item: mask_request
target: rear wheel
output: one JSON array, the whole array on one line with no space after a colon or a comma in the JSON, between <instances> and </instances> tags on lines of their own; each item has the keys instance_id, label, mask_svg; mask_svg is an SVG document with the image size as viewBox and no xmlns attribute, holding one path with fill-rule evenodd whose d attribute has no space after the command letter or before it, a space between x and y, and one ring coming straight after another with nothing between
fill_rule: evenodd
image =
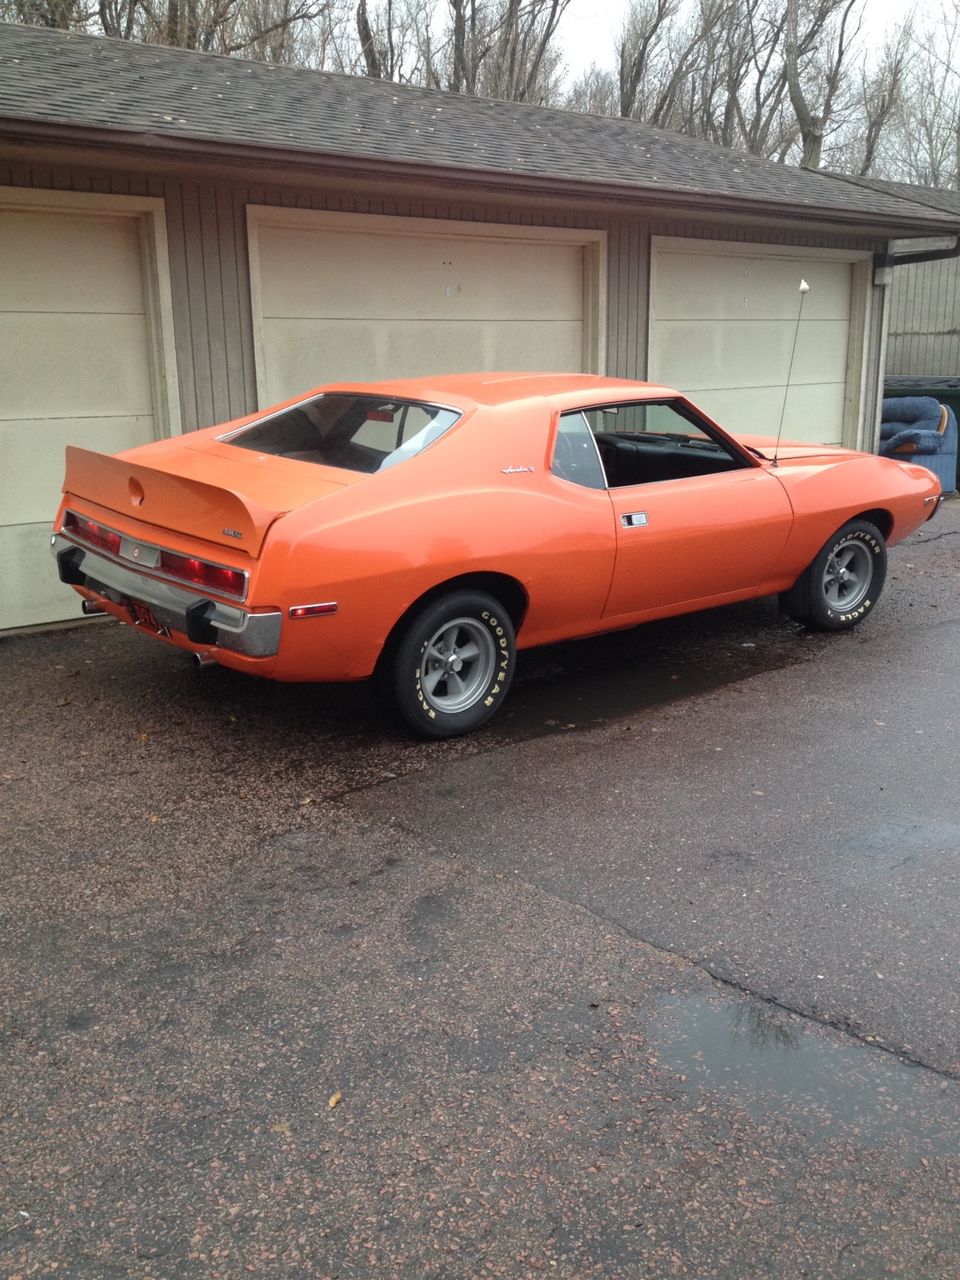
<instances>
[{"instance_id":1,"label":"rear wheel","mask_svg":"<svg viewBox=\"0 0 960 1280\"><path fill-rule=\"evenodd\" d=\"M883 536L875 526L864 520L855 520L842 527L825 545L792 589L781 597L781 606L790 616L816 629L834 631L848 629L860 623L875 606L884 585L887 557Z\"/></svg>"},{"instance_id":2,"label":"rear wheel","mask_svg":"<svg viewBox=\"0 0 960 1280\"><path fill-rule=\"evenodd\" d=\"M426 737L441 738L456 736L476 729L494 714L507 691L512 678L515 654L515 633L509 615L497 600L481 592L457 591L433 601L411 619L398 644L392 662L392 688L401 715L414 731Z\"/></svg>"}]
</instances>

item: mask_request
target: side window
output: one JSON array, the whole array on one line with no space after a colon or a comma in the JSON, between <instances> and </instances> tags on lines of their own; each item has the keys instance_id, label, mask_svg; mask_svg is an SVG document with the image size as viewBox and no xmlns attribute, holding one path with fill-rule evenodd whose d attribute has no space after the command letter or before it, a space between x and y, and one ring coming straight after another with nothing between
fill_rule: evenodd
<instances>
[{"instance_id":1,"label":"side window","mask_svg":"<svg viewBox=\"0 0 960 1280\"><path fill-rule=\"evenodd\" d=\"M749 465L724 439L682 404L665 401L644 401L601 406L585 410L582 415L594 436L609 486L613 488L666 481L676 481L743 468Z\"/></svg>"},{"instance_id":2,"label":"side window","mask_svg":"<svg viewBox=\"0 0 960 1280\"><path fill-rule=\"evenodd\" d=\"M596 489L606 489L606 481L590 427L584 414L578 411L561 414L558 428L551 468L552 473L560 478L581 486Z\"/></svg>"}]
</instances>

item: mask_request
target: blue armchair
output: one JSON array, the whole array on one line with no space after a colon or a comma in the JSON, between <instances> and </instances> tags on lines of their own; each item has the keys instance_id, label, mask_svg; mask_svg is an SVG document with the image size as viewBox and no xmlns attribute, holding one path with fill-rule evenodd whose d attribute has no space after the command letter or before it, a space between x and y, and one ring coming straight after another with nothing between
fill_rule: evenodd
<instances>
[{"instance_id":1,"label":"blue armchair","mask_svg":"<svg viewBox=\"0 0 960 1280\"><path fill-rule=\"evenodd\" d=\"M880 455L903 461L915 462L928 468L939 478L943 492L953 492L957 486L958 424L952 409L927 396L885 397L882 402L882 417L880 435Z\"/></svg>"}]
</instances>

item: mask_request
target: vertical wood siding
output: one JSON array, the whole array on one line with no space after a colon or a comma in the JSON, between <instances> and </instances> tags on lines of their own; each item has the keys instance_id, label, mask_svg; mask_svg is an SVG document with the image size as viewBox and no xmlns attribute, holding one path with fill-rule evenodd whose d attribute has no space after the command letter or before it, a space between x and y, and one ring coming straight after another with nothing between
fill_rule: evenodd
<instances>
[{"instance_id":1,"label":"vertical wood siding","mask_svg":"<svg viewBox=\"0 0 960 1280\"><path fill-rule=\"evenodd\" d=\"M887 355L887 373L899 375L930 376L960 376L960 260L945 260L895 269L890 292L890 318Z\"/></svg>"},{"instance_id":2,"label":"vertical wood siding","mask_svg":"<svg viewBox=\"0 0 960 1280\"><path fill-rule=\"evenodd\" d=\"M493 207L489 203L403 196L346 195L299 187L115 173L0 162L0 185L159 196L165 199L183 428L187 430L243 415L257 407L245 210L247 204L536 226L607 230L608 236L607 293L607 373L618 377L643 378L647 371L650 241L652 234L818 248L876 248L875 243L839 236L719 224L710 227L693 222L526 207Z\"/></svg>"}]
</instances>

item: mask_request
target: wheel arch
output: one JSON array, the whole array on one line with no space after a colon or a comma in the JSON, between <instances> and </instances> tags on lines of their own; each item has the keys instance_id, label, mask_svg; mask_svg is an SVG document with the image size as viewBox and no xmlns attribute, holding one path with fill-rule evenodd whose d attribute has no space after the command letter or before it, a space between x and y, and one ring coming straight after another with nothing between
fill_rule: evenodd
<instances>
[{"instance_id":1,"label":"wheel arch","mask_svg":"<svg viewBox=\"0 0 960 1280\"><path fill-rule=\"evenodd\" d=\"M882 535L885 541L888 541L893 530L894 518L891 512L882 508L875 508L858 513L843 523L849 523L853 520L864 520L874 525Z\"/></svg>"},{"instance_id":2,"label":"wheel arch","mask_svg":"<svg viewBox=\"0 0 960 1280\"><path fill-rule=\"evenodd\" d=\"M493 572L470 572L439 582L412 601L390 630L378 659L378 669L392 655L410 619L418 612L434 600L455 591L470 590L485 592L501 602L509 615L515 632L519 633L529 602L527 592L521 583L510 575Z\"/></svg>"}]
</instances>

